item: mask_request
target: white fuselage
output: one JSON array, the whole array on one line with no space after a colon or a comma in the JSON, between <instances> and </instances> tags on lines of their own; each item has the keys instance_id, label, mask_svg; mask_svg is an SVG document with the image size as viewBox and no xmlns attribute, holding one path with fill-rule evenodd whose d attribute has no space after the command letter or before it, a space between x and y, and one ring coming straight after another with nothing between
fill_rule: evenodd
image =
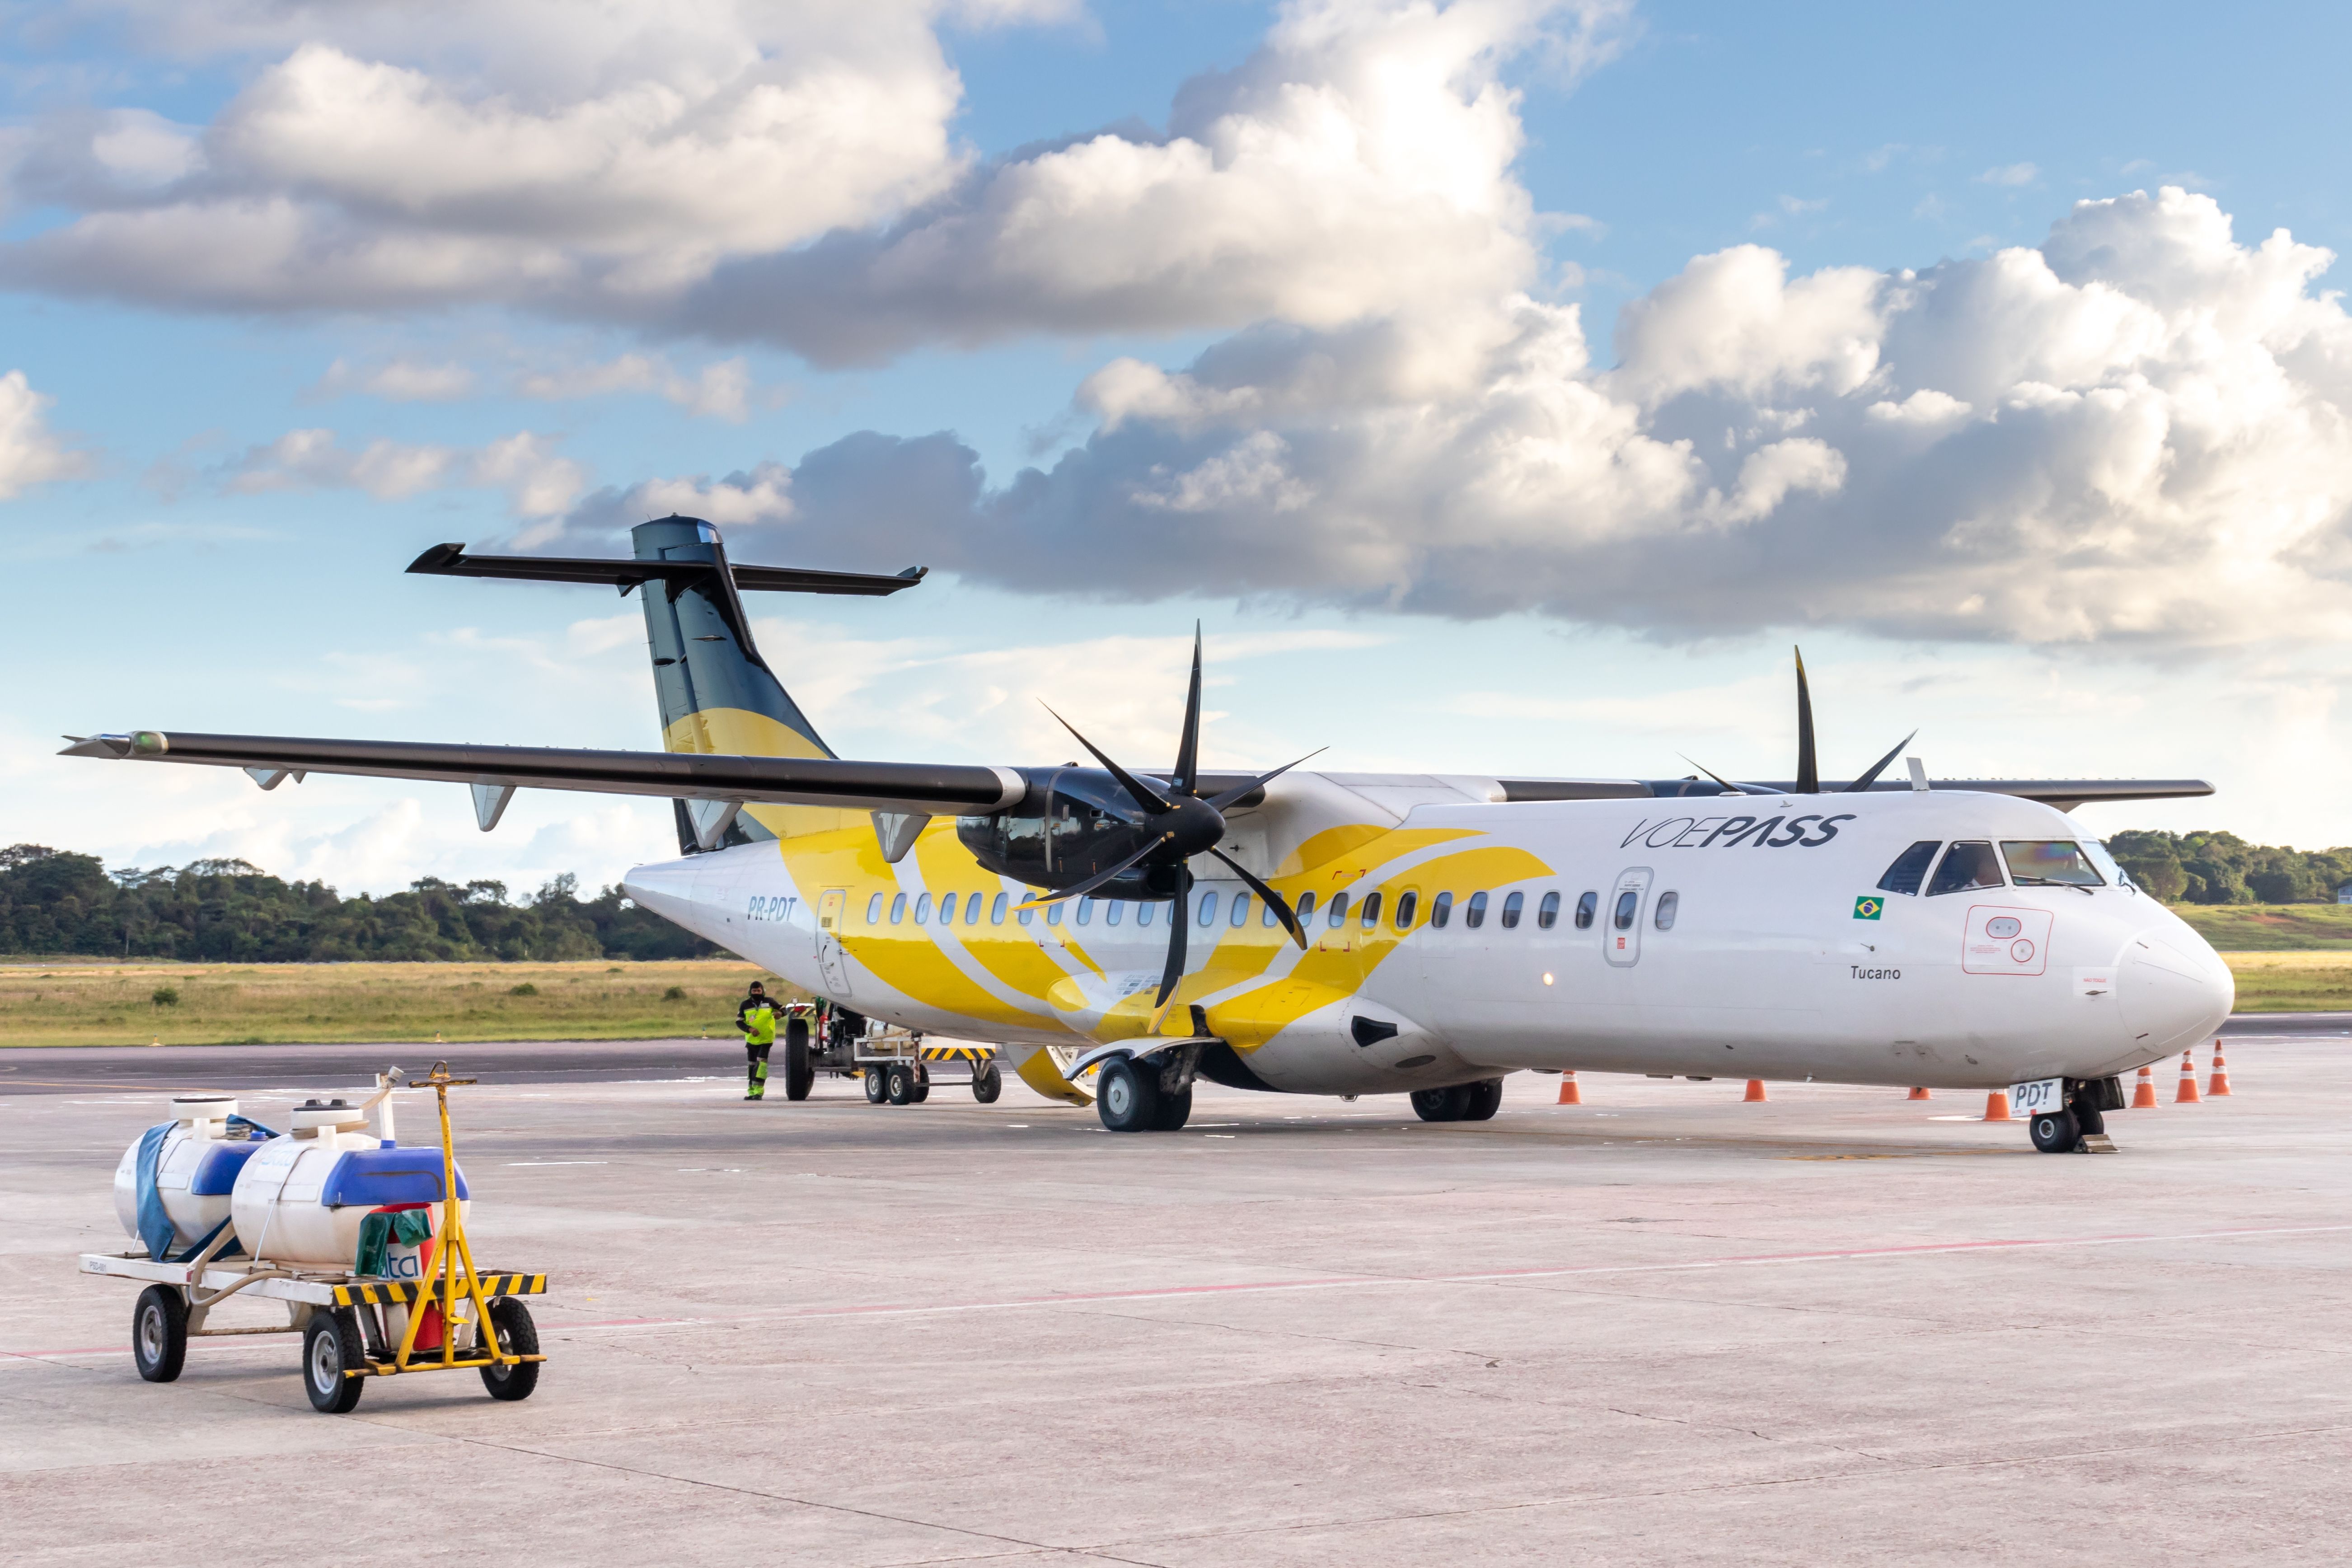
<instances>
[{"instance_id":1,"label":"white fuselage","mask_svg":"<svg viewBox=\"0 0 2352 1568\"><path fill-rule=\"evenodd\" d=\"M1929 896L1877 889L1891 863L1914 842L2081 840L2087 837L2053 808L2002 795L1928 792L1495 804L1440 784L1370 818L1370 841L1317 865L1301 864L1301 845L1328 843L1336 784L1313 775L1282 781L1255 813L1234 813L1231 849L1288 894L1316 892L1308 953L1280 941L1253 908L1240 929L1227 922L1239 885L1204 858L1190 916L1213 893L1219 912L1191 932L1192 993L1212 1020L1234 997L1263 997L1287 975L1312 1004L1243 1053L1268 1086L1309 1093L1381 1093L1533 1068L1986 1089L2049 1077L2097 1078L2127 1071L2201 1040L2229 1015L2234 990L2228 968L2180 919L2134 887L2001 886ZM1086 926L991 916L1000 890L1016 906L1029 890L959 862L912 854L832 900L847 945L817 928L822 887L798 885L791 850L770 841L632 871L625 886L642 903L816 994L908 1027L1024 1047L1098 1038L1113 1009L1159 981L1171 907L1158 905L1149 925L1096 905ZM871 940L929 942L964 1004L894 963L859 962L865 911L877 893L985 895L982 921L872 930ZM989 943L1034 947L1019 957L1059 984L1024 983ZM1511 850L1508 879L1478 883L1475 868ZM1386 894L1372 930L1358 915L1372 889ZM1413 894L1413 925L1392 929L1403 892ZM1351 895L1345 921L1328 923L1337 892ZM1590 892L1594 918L1580 928L1575 910ZM1474 929L1467 906L1481 892L1486 913ZM1555 892L1559 916L1541 924L1544 896ZM1433 920L1440 893L1452 894L1446 923ZM1507 927L1503 910L1516 892L1522 912Z\"/></svg>"}]
</instances>

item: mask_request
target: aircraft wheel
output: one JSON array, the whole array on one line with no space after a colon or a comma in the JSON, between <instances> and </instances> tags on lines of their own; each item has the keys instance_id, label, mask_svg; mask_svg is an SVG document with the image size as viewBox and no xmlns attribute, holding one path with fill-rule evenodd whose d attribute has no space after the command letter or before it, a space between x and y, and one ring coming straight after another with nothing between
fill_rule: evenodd
<instances>
[{"instance_id":1,"label":"aircraft wheel","mask_svg":"<svg viewBox=\"0 0 2352 1568\"><path fill-rule=\"evenodd\" d=\"M314 1311L304 1334L302 1365L306 1392L313 1407L323 1413L346 1414L358 1405L365 1384L364 1377L345 1377L346 1369L365 1364L365 1350L355 1312L349 1309Z\"/></svg>"},{"instance_id":2,"label":"aircraft wheel","mask_svg":"<svg viewBox=\"0 0 2352 1568\"><path fill-rule=\"evenodd\" d=\"M914 1067L914 1086L911 1091L911 1103L924 1103L928 1099L932 1085L927 1064L919 1062Z\"/></svg>"},{"instance_id":3,"label":"aircraft wheel","mask_svg":"<svg viewBox=\"0 0 2352 1568\"><path fill-rule=\"evenodd\" d=\"M793 1019L787 1022L784 1045L784 1086L787 1099L795 1101L807 1100L814 1081L814 1070L811 1056L809 1026L804 1019Z\"/></svg>"},{"instance_id":4,"label":"aircraft wheel","mask_svg":"<svg viewBox=\"0 0 2352 1568\"><path fill-rule=\"evenodd\" d=\"M1128 1058L1115 1058L1105 1061L1098 1070L1097 1109L1103 1126L1115 1132L1130 1132L1150 1130L1155 1125L1159 1098L1155 1073L1148 1074Z\"/></svg>"},{"instance_id":5,"label":"aircraft wheel","mask_svg":"<svg viewBox=\"0 0 2352 1568\"><path fill-rule=\"evenodd\" d=\"M1410 1098L1414 1110L1421 1120L1430 1122L1450 1121L1463 1120L1468 1103L1468 1086L1456 1086L1412 1091Z\"/></svg>"},{"instance_id":6,"label":"aircraft wheel","mask_svg":"<svg viewBox=\"0 0 2352 1568\"><path fill-rule=\"evenodd\" d=\"M861 1071L866 1100L870 1103L879 1104L885 1101L887 1089L883 1069L876 1064L866 1064Z\"/></svg>"},{"instance_id":7,"label":"aircraft wheel","mask_svg":"<svg viewBox=\"0 0 2352 1568\"><path fill-rule=\"evenodd\" d=\"M2071 1108L2079 1133L2085 1137L2105 1132L2103 1112L2077 1103Z\"/></svg>"},{"instance_id":8,"label":"aircraft wheel","mask_svg":"<svg viewBox=\"0 0 2352 1568\"><path fill-rule=\"evenodd\" d=\"M905 1064L892 1063L885 1071L885 1096L890 1104L899 1106L910 1103L914 1094L914 1077Z\"/></svg>"},{"instance_id":9,"label":"aircraft wheel","mask_svg":"<svg viewBox=\"0 0 2352 1568\"><path fill-rule=\"evenodd\" d=\"M2034 1148L2042 1152L2073 1152L2082 1135L2074 1114L2067 1110L2038 1113L2030 1120L2029 1131Z\"/></svg>"},{"instance_id":10,"label":"aircraft wheel","mask_svg":"<svg viewBox=\"0 0 2352 1568\"><path fill-rule=\"evenodd\" d=\"M1503 1097L1504 1080L1498 1077L1464 1087L1465 1102L1460 1120L1481 1121L1491 1120L1499 1108Z\"/></svg>"},{"instance_id":11,"label":"aircraft wheel","mask_svg":"<svg viewBox=\"0 0 2352 1568\"><path fill-rule=\"evenodd\" d=\"M133 1351L135 1366L143 1381L166 1383L177 1380L183 1369L186 1349L187 1311L184 1298L177 1289L152 1284L140 1294L134 1310Z\"/></svg>"},{"instance_id":12,"label":"aircraft wheel","mask_svg":"<svg viewBox=\"0 0 2352 1568\"><path fill-rule=\"evenodd\" d=\"M1003 1087L1002 1071L993 1060L978 1065L972 1076L971 1086L974 1100L983 1104L993 1103L999 1099Z\"/></svg>"},{"instance_id":13,"label":"aircraft wheel","mask_svg":"<svg viewBox=\"0 0 2352 1568\"><path fill-rule=\"evenodd\" d=\"M1162 1092L1158 1096L1158 1110L1152 1123L1153 1130L1166 1131L1179 1131L1186 1124L1192 1104L1192 1089L1188 1085L1182 1091L1173 1094Z\"/></svg>"}]
</instances>

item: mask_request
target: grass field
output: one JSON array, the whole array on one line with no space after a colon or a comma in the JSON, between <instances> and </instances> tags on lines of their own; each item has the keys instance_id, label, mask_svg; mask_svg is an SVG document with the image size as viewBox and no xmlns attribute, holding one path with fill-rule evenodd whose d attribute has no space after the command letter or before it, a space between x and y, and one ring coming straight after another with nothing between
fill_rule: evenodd
<instances>
[{"instance_id":1,"label":"grass field","mask_svg":"<svg viewBox=\"0 0 2352 1568\"><path fill-rule=\"evenodd\" d=\"M2333 904L2185 906L2171 906L2172 910L2219 951L2257 952L2332 950L2352 952L2352 905Z\"/></svg>"},{"instance_id":2,"label":"grass field","mask_svg":"<svg viewBox=\"0 0 2352 1568\"><path fill-rule=\"evenodd\" d=\"M751 979L765 978L772 993L796 994L753 964L717 960L626 963L591 962L553 963L111 964L70 961L0 969L0 1046L163 1044L636 1038L705 1035L731 1038L735 1006Z\"/></svg>"},{"instance_id":3,"label":"grass field","mask_svg":"<svg viewBox=\"0 0 2352 1568\"><path fill-rule=\"evenodd\" d=\"M2222 955L2237 982L2237 1011L2247 1012L2352 1011L2352 951L2273 952L2225 952Z\"/></svg>"}]
</instances>

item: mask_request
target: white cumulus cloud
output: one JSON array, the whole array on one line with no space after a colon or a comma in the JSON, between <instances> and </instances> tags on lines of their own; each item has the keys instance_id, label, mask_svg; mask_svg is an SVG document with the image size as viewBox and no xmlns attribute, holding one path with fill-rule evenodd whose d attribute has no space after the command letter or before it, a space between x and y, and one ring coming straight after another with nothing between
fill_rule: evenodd
<instances>
[{"instance_id":1,"label":"white cumulus cloud","mask_svg":"<svg viewBox=\"0 0 2352 1568\"><path fill-rule=\"evenodd\" d=\"M33 486L78 476L89 470L85 456L63 444L47 424L47 412L54 399L34 390L21 369L0 374L0 500L12 499Z\"/></svg>"},{"instance_id":2,"label":"white cumulus cloud","mask_svg":"<svg viewBox=\"0 0 2352 1568\"><path fill-rule=\"evenodd\" d=\"M380 500L398 500L432 489L458 487L504 490L513 514L523 519L560 516L572 507L585 485L586 470L558 450L556 438L524 431L472 448L376 439L359 446L345 446L332 429L307 428L290 431L271 442L252 447L225 467L221 476L225 489L241 494L324 489L357 489Z\"/></svg>"}]
</instances>

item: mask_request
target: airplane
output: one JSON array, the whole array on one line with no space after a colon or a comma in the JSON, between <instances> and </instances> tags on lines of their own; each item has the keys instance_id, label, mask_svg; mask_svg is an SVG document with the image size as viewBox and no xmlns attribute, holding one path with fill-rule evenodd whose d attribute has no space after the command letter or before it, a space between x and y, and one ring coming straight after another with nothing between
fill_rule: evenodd
<instances>
[{"instance_id":1,"label":"airplane","mask_svg":"<svg viewBox=\"0 0 2352 1568\"><path fill-rule=\"evenodd\" d=\"M680 857L629 870L622 888L636 902L846 1010L922 1032L990 1042L1029 1086L1126 1132L1182 1128L1196 1082L1330 1097L1402 1093L1432 1122L1489 1119L1512 1070L1582 1070L2011 1091L2037 1149L2075 1152L2122 1103L2120 1076L2207 1038L2232 1009L2231 973L2197 932L2138 888L2065 814L2084 803L2205 796L2203 781L1980 780L1880 779L1908 738L1852 782L1820 779L1809 689L1798 658L1798 776L1778 783L1316 772L1297 763L1244 775L1202 768L1199 634L1174 766L1130 771L1071 729L1091 764L990 766L838 759L755 647L741 593L898 594L923 578L731 564L716 527L676 515L634 528L629 560L479 555L450 543L423 552L411 573L611 585L642 599L663 731L662 753L144 731L73 738L64 755L244 768L265 791L316 773L465 783L487 833L519 787L668 796L675 804Z\"/></svg>"}]
</instances>

